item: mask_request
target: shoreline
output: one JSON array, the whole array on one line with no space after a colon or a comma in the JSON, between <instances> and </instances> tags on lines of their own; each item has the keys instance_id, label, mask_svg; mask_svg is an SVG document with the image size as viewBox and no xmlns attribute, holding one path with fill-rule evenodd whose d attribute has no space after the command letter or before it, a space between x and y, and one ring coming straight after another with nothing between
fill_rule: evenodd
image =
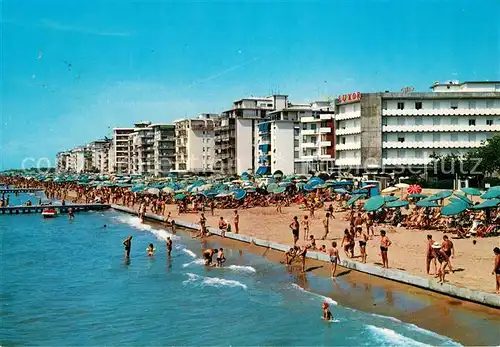
<instances>
[{"instance_id":1,"label":"shoreline","mask_svg":"<svg viewBox=\"0 0 500 347\"><path fill-rule=\"evenodd\" d=\"M340 267L364 273L381 278L402 283L408 285L456 298L472 302L493 308L500 309L500 295L493 294L467 288L458 287L448 283L440 284L432 280L419 277L400 270L390 269L386 269L369 264L365 264L353 261L344 258L339 262ZM238 241L283 252L289 249L289 246L274 242L260 239L242 234L226 233L225 237ZM308 259L318 260L322 262L328 263L329 259L328 255L323 253L311 251L306 254ZM176 219L176 225L189 229L200 230L200 228L197 224L191 223ZM131 214L138 214L132 209L111 203L112 208L119 211ZM146 212L145 217L151 219L161 222L165 221L165 217ZM206 228L212 234L220 236L221 233L219 229L211 227Z\"/></svg>"},{"instance_id":2,"label":"shoreline","mask_svg":"<svg viewBox=\"0 0 500 347\"><path fill-rule=\"evenodd\" d=\"M491 324L493 328L500 323L500 317L497 309L468 301L456 300L448 296L425 289L375 276L359 271L353 271L340 265L338 278L342 283L342 288L338 286L327 292L322 288L310 288L306 281L302 281L297 277L297 284L313 295L325 295L345 306L389 319L401 321L415 326L450 338L464 345L494 345L500 336L488 339L487 334L491 335L492 328L485 326ZM216 243L221 243L228 247L238 248L265 257L270 261L277 263L282 259L282 251L231 237L226 232L226 238L217 237ZM320 277L329 278L329 269L322 260L309 258L307 263L308 271ZM164 227L164 217L149 213L145 214L145 222ZM484 325L484 331L479 331L477 325L456 319L461 317L464 313L472 316ZM383 289L385 293L384 300L375 300L367 293L373 288ZM176 224L184 232L197 230L196 225L176 220ZM118 205L111 205L114 210L128 214L137 215L134 210ZM215 240L207 238L207 243ZM349 288L344 288L346 280ZM405 300L409 306L405 308Z\"/></svg>"}]
</instances>

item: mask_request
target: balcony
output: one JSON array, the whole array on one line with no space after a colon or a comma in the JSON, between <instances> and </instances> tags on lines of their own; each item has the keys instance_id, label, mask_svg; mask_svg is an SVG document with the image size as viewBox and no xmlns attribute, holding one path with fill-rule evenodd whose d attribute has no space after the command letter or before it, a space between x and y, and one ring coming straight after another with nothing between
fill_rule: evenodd
<instances>
[{"instance_id":1,"label":"balcony","mask_svg":"<svg viewBox=\"0 0 500 347\"><path fill-rule=\"evenodd\" d=\"M316 148L317 146L317 142L302 142L302 148Z\"/></svg>"},{"instance_id":2,"label":"balcony","mask_svg":"<svg viewBox=\"0 0 500 347\"><path fill-rule=\"evenodd\" d=\"M336 117L335 116L334 114L320 114L320 120L332 120Z\"/></svg>"},{"instance_id":3,"label":"balcony","mask_svg":"<svg viewBox=\"0 0 500 347\"><path fill-rule=\"evenodd\" d=\"M319 144L320 147L330 147L332 145L331 141L320 141Z\"/></svg>"},{"instance_id":4,"label":"balcony","mask_svg":"<svg viewBox=\"0 0 500 347\"><path fill-rule=\"evenodd\" d=\"M310 116L308 117L301 117L300 120L301 123L315 123L319 121L320 120L314 117Z\"/></svg>"},{"instance_id":5,"label":"balcony","mask_svg":"<svg viewBox=\"0 0 500 347\"><path fill-rule=\"evenodd\" d=\"M348 142L350 143L340 144L336 144L335 148L337 152L338 151L351 150L356 150L361 148L361 143L359 142Z\"/></svg>"},{"instance_id":6,"label":"balcony","mask_svg":"<svg viewBox=\"0 0 500 347\"><path fill-rule=\"evenodd\" d=\"M361 133L361 127L357 126L359 127L355 127L341 128L336 129L335 134L336 135L340 136L345 135L357 134Z\"/></svg>"},{"instance_id":7,"label":"balcony","mask_svg":"<svg viewBox=\"0 0 500 347\"><path fill-rule=\"evenodd\" d=\"M360 118L361 116L361 114L359 110L358 111L344 112L346 113L337 114L335 115L335 119L338 121L350 119Z\"/></svg>"},{"instance_id":8,"label":"balcony","mask_svg":"<svg viewBox=\"0 0 500 347\"><path fill-rule=\"evenodd\" d=\"M317 130L316 129L312 130L313 129L308 129L306 130L302 130L301 133L303 135L313 135L317 134Z\"/></svg>"},{"instance_id":9,"label":"balcony","mask_svg":"<svg viewBox=\"0 0 500 347\"><path fill-rule=\"evenodd\" d=\"M319 133L322 134L330 133L332 132L332 128L328 127L323 127L319 128Z\"/></svg>"},{"instance_id":10,"label":"balcony","mask_svg":"<svg viewBox=\"0 0 500 347\"><path fill-rule=\"evenodd\" d=\"M480 125L470 126L466 124L460 125L382 125L382 132L493 132L500 132L500 125Z\"/></svg>"},{"instance_id":11,"label":"balcony","mask_svg":"<svg viewBox=\"0 0 500 347\"><path fill-rule=\"evenodd\" d=\"M408 109L400 110L398 109L382 110L382 115L385 116L436 116L440 115L459 116L463 115L464 116L498 116L499 112L498 108L481 108L471 109L459 108L455 109L449 108L442 108L438 109Z\"/></svg>"},{"instance_id":12,"label":"balcony","mask_svg":"<svg viewBox=\"0 0 500 347\"><path fill-rule=\"evenodd\" d=\"M407 141L403 142L395 141L386 141L382 143L382 148L387 149L409 149L413 148L418 149L429 148L433 149L444 148L478 148L482 146L481 141Z\"/></svg>"},{"instance_id":13,"label":"balcony","mask_svg":"<svg viewBox=\"0 0 500 347\"><path fill-rule=\"evenodd\" d=\"M386 159L382 159L382 164L385 165L393 165L397 166L404 165L424 165L429 163L433 160L429 158L384 158Z\"/></svg>"},{"instance_id":14,"label":"balcony","mask_svg":"<svg viewBox=\"0 0 500 347\"><path fill-rule=\"evenodd\" d=\"M345 158L339 159L337 158L335 162L336 165L342 167L348 167L352 166L356 167L357 166L361 166L361 159L359 158Z\"/></svg>"}]
</instances>

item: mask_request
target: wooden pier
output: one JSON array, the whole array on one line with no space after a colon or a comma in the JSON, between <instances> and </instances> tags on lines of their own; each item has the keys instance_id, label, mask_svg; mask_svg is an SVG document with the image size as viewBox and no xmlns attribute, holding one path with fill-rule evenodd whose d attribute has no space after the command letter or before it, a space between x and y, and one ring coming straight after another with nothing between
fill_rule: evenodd
<instances>
[{"instance_id":1,"label":"wooden pier","mask_svg":"<svg viewBox=\"0 0 500 347\"><path fill-rule=\"evenodd\" d=\"M22 193L31 193L43 191L45 190L42 188L3 188L1 189L0 190L0 195L9 193L13 193L17 194Z\"/></svg>"},{"instance_id":2,"label":"wooden pier","mask_svg":"<svg viewBox=\"0 0 500 347\"><path fill-rule=\"evenodd\" d=\"M18 214L41 213L45 209L55 209L59 213L68 213L69 208L72 208L74 213L79 212L102 210L109 209L111 205L107 204L73 204L69 205L44 205L22 206L14 206L0 207L0 214Z\"/></svg>"}]
</instances>

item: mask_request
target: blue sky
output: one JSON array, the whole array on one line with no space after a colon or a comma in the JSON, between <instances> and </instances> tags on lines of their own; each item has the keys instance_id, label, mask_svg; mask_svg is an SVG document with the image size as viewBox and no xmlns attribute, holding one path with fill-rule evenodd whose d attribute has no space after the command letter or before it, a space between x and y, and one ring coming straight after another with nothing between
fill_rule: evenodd
<instances>
[{"instance_id":1,"label":"blue sky","mask_svg":"<svg viewBox=\"0 0 500 347\"><path fill-rule=\"evenodd\" d=\"M302 102L355 91L365 92L386 90L397 91L410 84L418 90L426 90L435 80L500 80L500 0L469 1L369 1L249 1L189 2L152 0L135 2L107 0L67 1L58 0L36 1L1 0L1 98L0 169L20 167L24 158L49 158L54 165L56 152L109 135L110 127L129 126L136 121L146 120L165 122L206 112L217 113L228 108L233 100L246 96L269 95L273 90L288 94L291 101Z\"/></svg>"}]
</instances>

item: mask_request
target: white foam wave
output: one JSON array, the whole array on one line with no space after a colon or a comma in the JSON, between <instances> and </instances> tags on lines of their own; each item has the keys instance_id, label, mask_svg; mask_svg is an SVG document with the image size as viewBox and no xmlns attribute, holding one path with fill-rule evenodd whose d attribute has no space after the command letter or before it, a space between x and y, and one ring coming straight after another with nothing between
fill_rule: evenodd
<instances>
[{"instance_id":1,"label":"white foam wave","mask_svg":"<svg viewBox=\"0 0 500 347\"><path fill-rule=\"evenodd\" d=\"M398 323L402 323L400 322L402 321L394 317L382 315L379 314L371 313L371 315L377 317L390 320Z\"/></svg>"},{"instance_id":2,"label":"white foam wave","mask_svg":"<svg viewBox=\"0 0 500 347\"><path fill-rule=\"evenodd\" d=\"M338 303L334 300L331 298L314 293L306 290L297 284L293 283L292 282L292 286L297 289L301 291L309 294L315 297L322 299L323 301L328 303L332 305L338 305Z\"/></svg>"},{"instance_id":3,"label":"white foam wave","mask_svg":"<svg viewBox=\"0 0 500 347\"><path fill-rule=\"evenodd\" d=\"M256 273L256 269L250 266L243 266L235 265L231 265L227 267L227 268L235 271L252 273Z\"/></svg>"},{"instance_id":4,"label":"white foam wave","mask_svg":"<svg viewBox=\"0 0 500 347\"><path fill-rule=\"evenodd\" d=\"M186 248L184 248L181 250L193 258L196 258L197 257L195 253L192 251Z\"/></svg>"},{"instance_id":5,"label":"white foam wave","mask_svg":"<svg viewBox=\"0 0 500 347\"><path fill-rule=\"evenodd\" d=\"M205 285L217 287L225 286L232 287L240 287L246 290L248 286L238 281L234 280L230 280L214 277L205 277L201 276L191 273L185 273L189 277L188 280L184 281L183 284L186 284L195 282L199 282L202 286Z\"/></svg>"},{"instance_id":6,"label":"white foam wave","mask_svg":"<svg viewBox=\"0 0 500 347\"><path fill-rule=\"evenodd\" d=\"M409 346L430 346L402 335L393 330L386 328L377 327L372 325L368 325L366 326L382 341L378 341L380 342L389 343L394 345Z\"/></svg>"},{"instance_id":7,"label":"white foam wave","mask_svg":"<svg viewBox=\"0 0 500 347\"><path fill-rule=\"evenodd\" d=\"M192 265L204 265L204 263L205 263L203 259L197 259L188 263L183 264L184 269L185 268L188 267Z\"/></svg>"},{"instance_id":8,"label":"white foam wave","mask_svg":"<svg viewBox=\"0 0 500 347\"><path fill-rule=\"evenodd\" d=\"M131 226L136 229L143 231L150 232L156 236L160 240L166 241L168 236L173 240L179 239L179 237L172 234L163 229L157 229L150 225L142 223L140 219L136 217L126 216L119 216L115 219L122 223L127 224Z\"/></svg>"}]
</instances>

